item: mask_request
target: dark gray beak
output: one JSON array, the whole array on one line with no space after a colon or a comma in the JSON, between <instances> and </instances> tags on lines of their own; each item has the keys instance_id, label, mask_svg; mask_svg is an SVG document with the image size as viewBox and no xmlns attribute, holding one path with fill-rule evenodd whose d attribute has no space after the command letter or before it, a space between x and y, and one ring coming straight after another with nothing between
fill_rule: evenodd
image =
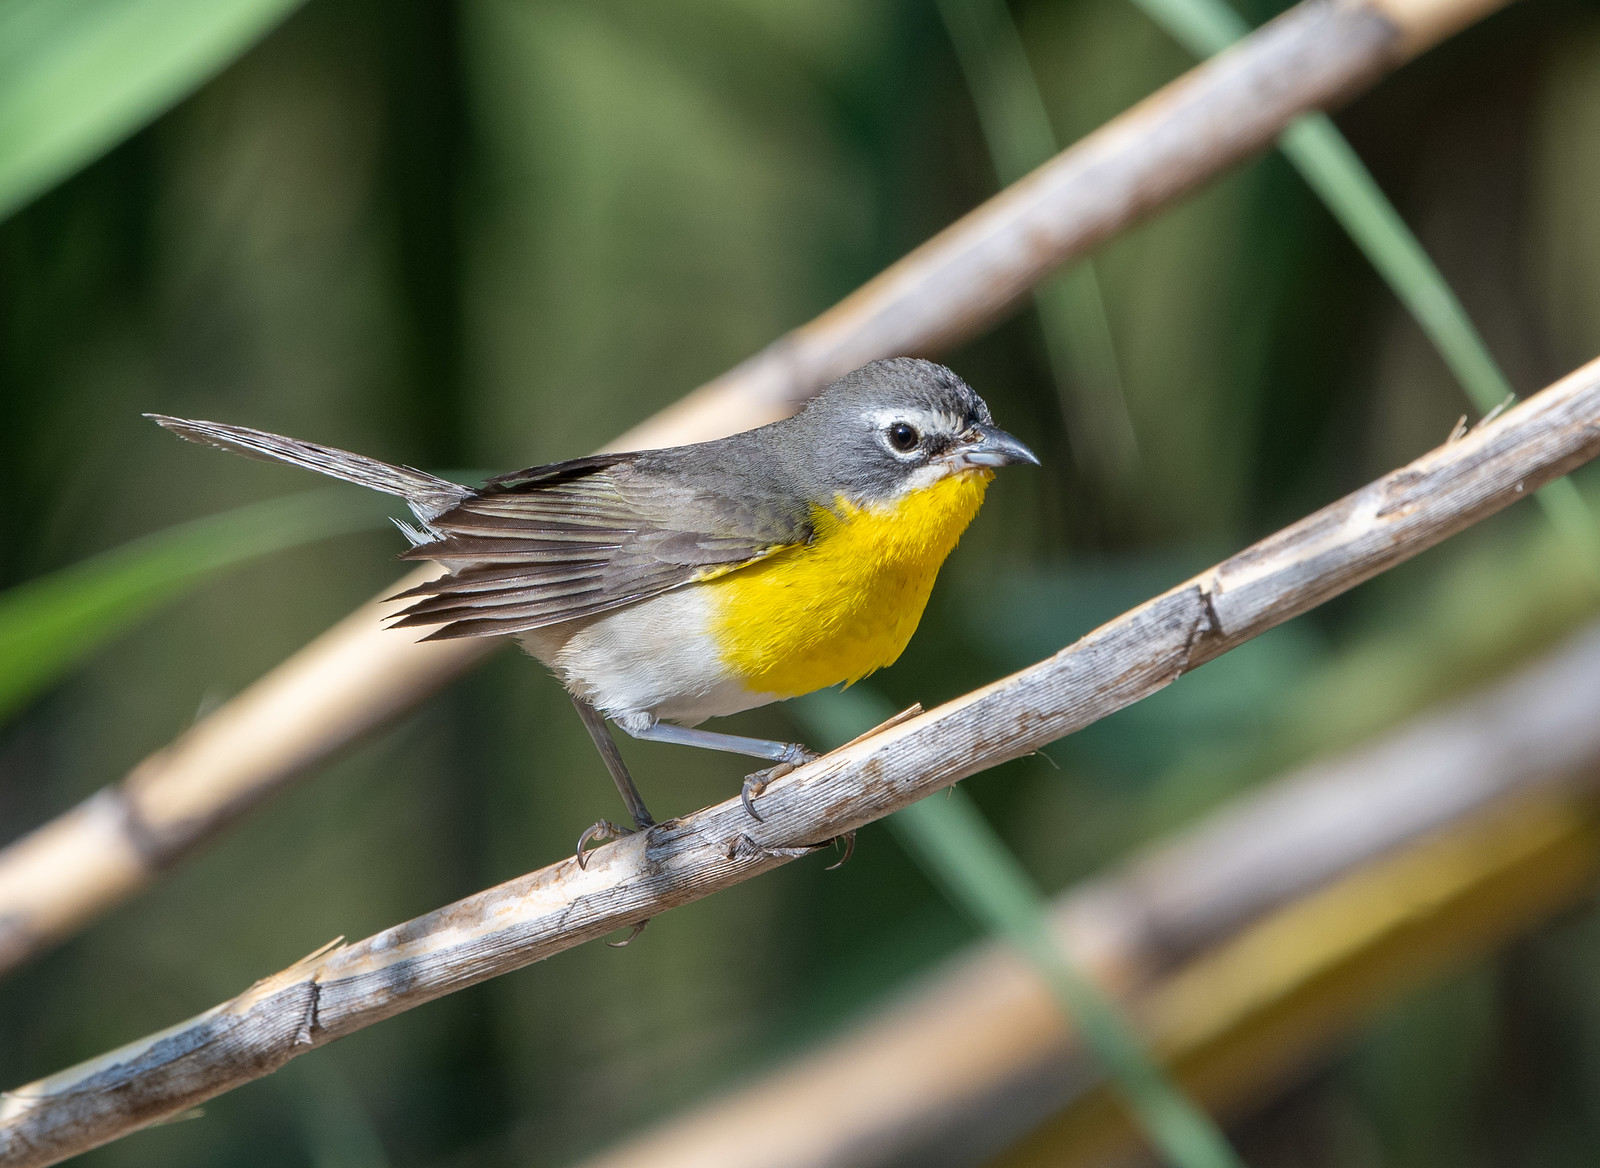
<instances>
[{"instance_id":1,"label":"dark gray beak","mask_svg":"<svg viewBox=\"0 0 1600 1168\"><path fill-rule=\"evenodd\" d=\"M1010 434L992 426L978 426L967 432L971 436L952 452L956 458L971 465L987 467L994 467L1023 462L1040 465L1040 460L1027 446Z\"/></svg>"}]
</instances>

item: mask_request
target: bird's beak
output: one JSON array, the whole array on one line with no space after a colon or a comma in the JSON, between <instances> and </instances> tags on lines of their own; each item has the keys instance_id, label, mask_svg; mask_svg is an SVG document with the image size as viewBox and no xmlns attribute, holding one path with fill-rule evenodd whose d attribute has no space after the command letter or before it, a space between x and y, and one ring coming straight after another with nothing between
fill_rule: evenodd
<instances>
[{"instance_id":1,"label":"bird's beak","mask_svg":"<svg viewBox=\"0 0 1600 1168\"><path fill-rule=\"evenodd\" d=\"M1011 434L991 426L977 426L966 432L969 436L951 452L957 461L970 465L985 467L995 467L1022 462L1040 465L1040 460L1029 448Z\"/></svg>"}]
</instances>

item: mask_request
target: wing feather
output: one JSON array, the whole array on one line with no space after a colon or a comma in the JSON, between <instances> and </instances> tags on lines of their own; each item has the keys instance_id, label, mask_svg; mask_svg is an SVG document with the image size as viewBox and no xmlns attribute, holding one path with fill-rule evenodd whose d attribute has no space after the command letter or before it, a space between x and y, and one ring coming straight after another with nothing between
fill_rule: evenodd
<instances>
[{"instance_id":1,"label":"wing feather","mask_svg":"<svg viewBox=\"0 0 1600 1168\"><path fill-rule=\"evenodd\" d=\"M696 487L692 474L663 461L674 452L656 452L652 465L642 465L637 455L598 456L502 475L429 522L435 538L408 551L402 558L436 560L452 570L446 575L402 592L395 599L413 599L391 627L440 626L426 640L511 634L597 615L751 564L810 537L809 517L792 515L769 500L762 506Z\"/></svg>"}]
</instances>

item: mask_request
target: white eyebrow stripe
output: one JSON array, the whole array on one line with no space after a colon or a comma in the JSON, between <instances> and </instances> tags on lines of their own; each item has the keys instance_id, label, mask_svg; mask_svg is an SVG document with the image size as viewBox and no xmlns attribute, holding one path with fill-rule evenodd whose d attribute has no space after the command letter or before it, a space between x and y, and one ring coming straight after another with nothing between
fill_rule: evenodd
<instances>
[{"instance_id":1,"label":"white eyebrow stripe","mask_svg":"<svg viewBox=\"0 0 1600 1168\"><path fill-rule=\"evenodd\" d=\"M902 421L913 425L923 432L959 433L966 427L965 419L946 412L903 407L899 408L880 408L863 411L861 418L880 429Z\"/></svg>"}]
</instances>

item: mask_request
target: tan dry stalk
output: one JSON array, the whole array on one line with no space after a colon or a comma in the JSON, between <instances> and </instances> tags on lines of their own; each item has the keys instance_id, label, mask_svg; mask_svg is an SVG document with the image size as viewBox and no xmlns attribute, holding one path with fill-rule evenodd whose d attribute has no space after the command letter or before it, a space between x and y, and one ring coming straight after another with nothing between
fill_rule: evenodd
<instances>
[{"instance_id":1,"label":"tan dry stalk","mask_svg":"<svg viewBox=\"0 0 1600 1168\"><path fill-rule=\"evenodd\" d=\"M1306 0L1223 54L1197 67L983 204L824 314L618 439L611 449L670 445L714 438L783 417L832 379L869 360L891 355L933 353L992 325L1053 270L1272 143L1294 118L1308 111L1333 108L1444 36L1500 6L1506 0ZM447 683L483 658L497 642L463 641L421 644L381 626L382 604L374 600L140 764L126 777L0 852L0 973L62 940L130 895L286 783Z\"/></svg>"},{"instance_id":2,"label":"tan dry stalk","mask_svg":"<svg viewBox=\"0 0 1600 1168\"><path fill-rule=\"evenodd\" d=\"M1510 678L1341 755L1316 761L1227 806L1107 874L1060 896L1054 908L1056 932L1066 953L1140 1019L1150 1040L1187 1069L1199 1051L1209 1050L1230 1068L1225 1080L1208 1079L1204 1102L1230 1110L1266 1099L1294 1066L1324 1047L1359 1010L1342 1011L1334 1026L1296 1013L1267 1050L1258 1042L1261 1019L1282 1012L1284 998L1371 953L1386 913L1428 917L1435 903L1413 895L1341 896L1342 916L1310 911L1327 888L1372 879L1390 860L1463 830L1506 838L1527 812L1592 793L1600 768L1600 624ZM848 1031L722 1097L671 1118L583 1162L578 1168L847 1168L935 1161L980 1163L1019 1140L1048 1150L1051 1164L1082 1157L1097 1144L1077 1127L1070 1142L1049 1117L1083 1099L1100 1076L1047 986L1023 957L1008 946L989 943L952 958ZM1509 901L1522 926L1565 899L1565 884ZM1388 971L1356 997L1365 1006L1426 966L1412 953L1404 969ZM1114 1108L1097 1121L1126 1155L1139 1137ZM1298 921L1301 931L1262 950L1262 937ZM1479 900L1470 909L1480 923L1497 909ZM1593 811L1584 839L1593 871ZM1467 867L1493 866L1482 854Z\"/></svg>"},{"instance_id":3,"label":"tan dry stalk","mask_svg":"<svg viewBox=\"0 0 1600 1168\"><path fill-rule=\"evenodd\" d=\"M1438 543L1600 454L1600 364L1599 358L1499 416L1128 612L1028 668L824 756L774 783L761 799L763 821L752 820L737 797L607 845L593 852L585 869L570 858L355 943L335 944L185 1023L0 1097L0 1161L16 1168L53 1164L265 1074L299 1054L448 993L512 970L747 880L979 771L1032 752L1165 687L1184 673Z\"/></svg>"}]
</instances>

